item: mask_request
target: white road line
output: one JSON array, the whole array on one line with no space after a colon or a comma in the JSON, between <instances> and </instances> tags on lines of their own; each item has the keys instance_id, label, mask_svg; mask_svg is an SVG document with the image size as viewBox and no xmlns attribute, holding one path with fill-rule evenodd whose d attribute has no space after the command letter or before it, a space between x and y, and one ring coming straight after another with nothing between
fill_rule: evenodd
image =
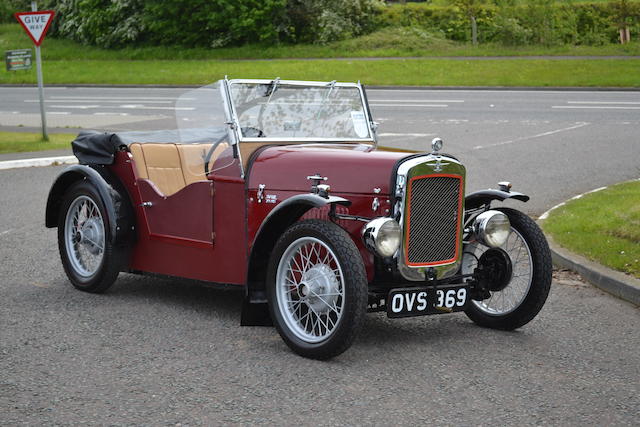
<instances>
[{"instance_id":1,"label":"white road line","mask_svg":"<svg viewBox=\"0 0 640 427\"><path fill-rule=\"evenodd\" d=\"M111 106L89 105L51 105L48 107L55 108L82 109L84 110L89 109L103 108L112 109L125 109L148 110L162 110L185 111L191 111L196 109L193 107L174 107L144 106L136 104L124 104L117 106Z\"/></svg>"},{"instance_id":2,"label":"white road line","mask_svg":"<svg viewBox=\"0 0 640 427\"><path fill-rule=\"evenodd\" d=\"M100 100L175 100L179 98L182 100L194 100L195 98L169 97L142 96L124 96L112 97L90 96L51 96L50 99L62 100L65 99L73 100L77 99Z\"/></svg>"},{"instance_id":3,"label":"white road line","mask_svg":"<svg viewBox=\"0 0 640 427\"><path fill-rule=\"evenodd\" d=\"M0 232L0 236L6 235L7 234L11 232L12 230L13 229L8 229L10 230L7 230Z\"/></svg>"},{"instance_id":4,"label":"white road line","mask_svg":"<svg viewBox=\"0 0 640 427\"><path fill-rule=\"evenodd\" d=\"M75 164L79 162L75 156L60 156L58 157L53 157L30 159L25 159L5 161L0 162L0 170L19 168L49 166L56 165Z\"/></svg>"},{"instance_id":5,"label":"white road line","mask_svg":"<svg viewBox=\"0 0 640 427\"><path fill-rule=\"evenodd\" d=\"M418 102L427 103L463 103L466 101L462 100L418 100L398 99L371 99L370 102L399 102L420 103Z\"/></svg>"},{"instance_id":6,"label":"white road line","mask_svg":"<svg viewBox=\"0 0 640 427\"><path fill-rule=\"evenodd\" d=\"M538 134L535 135L522 137L511 140L501 142L497 143L480 146L473 147L473 150L475 150L492 147L506 145L522 141L534 139L555 134L572 130L580 128L591 124L587 122L580 122L575 125L565 128L559 129Z\"/></svg>"},{"instance_id":7,"label":"white road line","mask_svg":"<svg viewBox=\"0 0 640 427\"><path fill-rule=\"evenodd\" d=\"M164 100L160 101L156 100L147 100L132 98L128 99L124 98L119 100L98 100L102 103L120 103L129 101L134 100L138 100L145 104L169 104L174 101L168 100ZM44 102L71 103L96 102L96 99L89 99L85 100L79 99L71 99L67 100L57 99L48 99ZM25 103L39 103L39 100L24 100Z\"/></svg>"},{"instance_id":8,"label":"white road line","mask_svg":"<svg viewBox=\"0 0 640 427\"><path fill-rule=\"evenodd\" d=\"M615 101L567 101L568 104L613 104L632 105L640 105L640 102Z\"/></svg>"},{"instance_id":9,"label":"white road line","mask_svg":"<svg viewBox=\"0 0 640 427\"><path fill-rule=\"evenodd\" d=\"M50 108L61 108L80 109L91 109L98 108L101 106L99 105L49 105Z\"/></svg>"},{"instance_id":10,"label":"white road line","mask_svg":"<svg viewBox=\"0 0 640 427\"><path fill-rule=\"evenodd\" d=\"M640 105L639 107L625 106L579 106L575 105L577 106L553 106L550 108L557 109L608 109L629 110L640 110Z\"/></svg>"},{"instance_id":11,"label":"white road line","mask_svg":"<svg viewBox=\"0 0 640 427\"><path fill-rule=\"evenodd\" d=\"M142 110L165 110L186 111L190 111L195 110L195 107L157 107L137 105L128 105L124 104L126 105L121 105L117 107L105 107L108 108L133 109Z\"/></svg>"},{"instance_id":12,"label":"white road line","mask_svg":"<svg viewBox=\"0 0 640 427\"><path fill-rule=\"evenodd\" d=\"M372 103L374 104L369 104L370 106L377 107L426 107L441 108L445 108L449 106L445 104L376 104Z\"/></svg>"},{"instance_id":13,"label":"white road line","mask_svg":"<svg viewBox=\"0 0 640 427\"><path fill-rule=\"evenodd\" d=\"M426 137L436 135L433 133L379 133L378 136L383 137Z\"/></svg>"},{"instance_id":14,"label":"white road line","mask_svg":"<svg viewBox=\"0 0 640 427\"><path fill-rule=\"evenodd\" d=\"M68 115L72 113L68 112L49 112L46 114L53 115Z\"/></svg>"}]
</instances>

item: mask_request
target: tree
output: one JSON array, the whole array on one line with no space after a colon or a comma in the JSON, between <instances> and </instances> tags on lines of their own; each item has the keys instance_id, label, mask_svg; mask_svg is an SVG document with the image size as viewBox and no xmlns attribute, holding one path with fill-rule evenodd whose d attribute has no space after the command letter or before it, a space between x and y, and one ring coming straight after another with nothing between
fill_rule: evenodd
<instances>
[{"instance_id":1,"label":"tree","mask_svg":"<svg viewBox=\"0 0 640 427\"><path fill-rule=\"evenodd\" d=\"M470 20L471 28L471 35L472 43L474 46L478 44L478 40L477 19L479 13L482 7L486 2L486 0L451 0L452 4L460 9L465 16Z\"/></svg>"},{"instance_id":2,"label":"tree","mask_svg":"<svg viewBox=\"0 0 640 427\"><path fill-rule=\"evenodd\" d=\"M630 36L629 25L632 24L633 14L628 0L618 0L614 6L615 13L614 18L616 22L616 25L620 35L620 42L623 44L630 42Z\"/></svg>"}]
</instances>

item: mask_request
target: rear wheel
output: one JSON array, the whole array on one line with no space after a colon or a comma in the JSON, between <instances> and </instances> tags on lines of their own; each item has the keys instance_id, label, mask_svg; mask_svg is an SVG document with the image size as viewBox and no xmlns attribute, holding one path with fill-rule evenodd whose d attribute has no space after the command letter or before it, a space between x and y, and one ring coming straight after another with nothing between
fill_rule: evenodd
<instances>
[{"instance_id":1,"label":"rear wheel","mask_svg":"<svg viewBox=\"0 0 640 427\"><path fill-rule=\"evenodd\" d=\"M104 205L95 187L88 182L83 180L72 185L65 196L58 219L58 242L59 250L64 269L73 286L84 291L98 293L106 291L116 279L120 270L122 258L111 242L111 233L106 219L107 215Z\"/></svg>"},{"instance_id":2,"label":"rear wheel","mask_svg":"<svg viewBox=\"0 0 640 427\"><path fill-rule=\"evenodd\" d=\"M345 351L352 343L363 322L366 313L367 291L367 281L362 259L353 241L345 231L333 223L317 220L310 220L295 223L280 237L271 256L267 279L269 308L273 320L282 338L292 350L303 356L316 359L328 359Z\"/></svg>"},{"instance_id":3,"label":"rear wheel","mask_svg":"<svg viewBox=\"0 0 640 427\"><path fill-rule=\"evenodd\" d=\"M526 215L516 210L505 208L499 210L507 215L511 224L511 232L505 244L497 249L491 249L479 243L475 243L465 246L462 267L463 274L470 274L481 262L498 271L502 265L505 275L496 270L492 272L493 282L489 284L489 297L481 301L472 301L465 313L472 320L479 325L496 329L511 330L521 327L531 321L541 310L548 296L552 279L552 265L550 252L546 239L537 224ZM502 260L506 255L507 261Z\"/></svg>"}]
</instances>

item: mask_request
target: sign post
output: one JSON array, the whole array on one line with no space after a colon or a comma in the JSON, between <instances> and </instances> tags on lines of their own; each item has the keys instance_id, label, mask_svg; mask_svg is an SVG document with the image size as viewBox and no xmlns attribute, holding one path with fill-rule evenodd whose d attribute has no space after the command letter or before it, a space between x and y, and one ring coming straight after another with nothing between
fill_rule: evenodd
<instances>
[{"instance_id":1,"label":"sign post","mask_svg":"<svg viewBox=\"0 0 640 427\"><path fill-rule=\"evenodd\" d=\"M44 104L44 95L41 56L40 46L52 22L55 12L50 10L38 12L36 1L31 1L32 12L23 12L15 13L16 18L26 31L29 36L35 44L38 87L40 102L41 119L42 125L42 135L44 140L48 141L46 118Z\"/></svg>"}]
</instances>

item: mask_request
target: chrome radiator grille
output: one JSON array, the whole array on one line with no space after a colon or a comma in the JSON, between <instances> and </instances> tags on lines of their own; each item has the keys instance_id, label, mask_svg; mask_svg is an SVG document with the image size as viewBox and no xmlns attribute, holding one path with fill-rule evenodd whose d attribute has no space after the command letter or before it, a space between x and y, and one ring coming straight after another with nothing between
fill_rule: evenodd
<instances>
[{"instance_id":1,"label":"chrome radiator grille","mask_svg":"<svg viewBox=\"0 0 640 427\"><path fill-rule=\"evenodd\" d=\"M417 177L412 179L409 188L408 226L406 239L407 249L407 265L437 265L452 262L456 259L458 254L462 182L462 178L455 176L435 176L431 177Z\"/></svg>"}]
</instances>

